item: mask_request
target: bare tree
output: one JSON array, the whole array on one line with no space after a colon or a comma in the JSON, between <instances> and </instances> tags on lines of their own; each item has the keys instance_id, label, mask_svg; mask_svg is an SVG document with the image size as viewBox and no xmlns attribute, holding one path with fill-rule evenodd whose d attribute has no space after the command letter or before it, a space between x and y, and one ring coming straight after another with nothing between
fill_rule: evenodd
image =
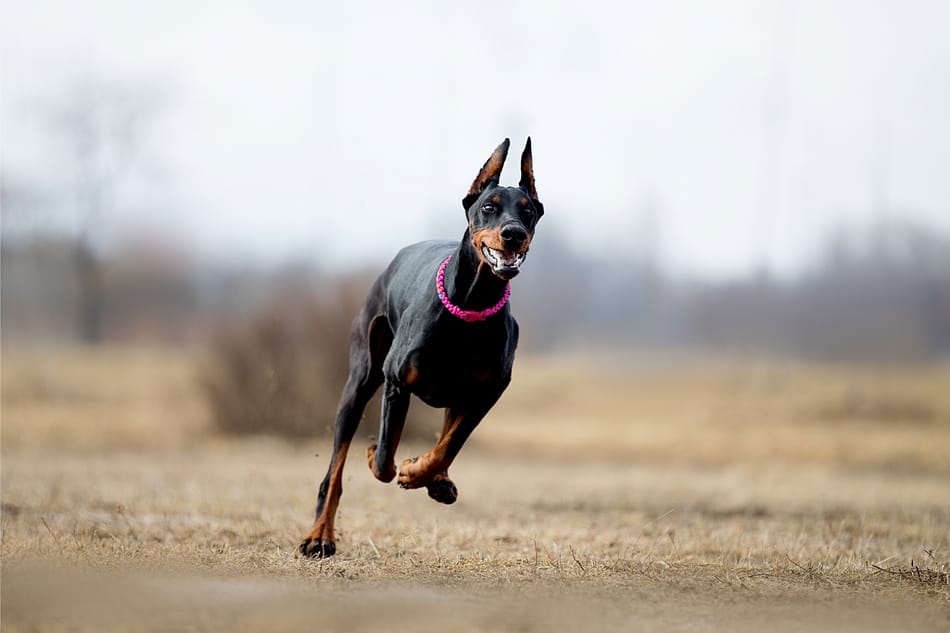
<instances>
[{"instance_id":1,"label":"bare tree","mask_svg":"<svg viewBox=\"0 0 950 633\"><path fill-rule=\"evenodd\" d=\"M161 91L150 85L106 80L86 75L74 82L64 93L62 99L46 108L50 132L59 143L72 173L68 187L76 233L74 257L78 299L76 314L77 334L84 343L99 343L102 337L103 292L100 248L104 224L116 209L116 193L138 156L151 126L164 104Z\"/></svg>"}]
</instances>

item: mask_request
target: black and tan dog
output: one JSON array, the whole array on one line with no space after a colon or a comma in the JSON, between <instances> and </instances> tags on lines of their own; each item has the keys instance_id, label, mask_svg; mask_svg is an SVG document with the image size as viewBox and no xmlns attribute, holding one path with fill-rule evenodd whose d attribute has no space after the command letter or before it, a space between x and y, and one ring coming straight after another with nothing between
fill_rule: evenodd
<instances>
[{"instance_id":1,"label":"black and tan dog","mask_svg":"<svg viewBox=\"0 0 950 633\"><path fill-rule=\"evenodd\" d=\"M342 489L343 470L348 450L367 402L381 385L385 385L378 442L367 450L369 466L376 478L389 483L397 474L394 458L412 393L429 405L446 409L441 437L429 453L403 462L398 471L398 484L407 489L426 487L431 498L451 505L458 493L447 472L464 442L509 385L519 328L507 305L508 281L518 273L544 208L535 192L530 137L522 154L520 187L503 187L498 184L509 146L508 138L498 146L478 174L463 202L468 224L461 242L426 241L403 248L376 281L352 326L349 373L336 416L333 453L327 474L319 487L315 523L298 548L302 555L318 558L335 554L334 521Z\"/></svg>"}]
</instances>

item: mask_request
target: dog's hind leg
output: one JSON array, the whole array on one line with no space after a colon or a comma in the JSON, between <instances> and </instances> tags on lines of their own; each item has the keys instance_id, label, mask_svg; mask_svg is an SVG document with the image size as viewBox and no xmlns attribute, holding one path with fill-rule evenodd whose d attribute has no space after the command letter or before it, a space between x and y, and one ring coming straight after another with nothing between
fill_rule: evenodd
<instances>
[{"instance_id":1,"label":"dog's hind leg","mask_svg":"<svg viewBox=\"0 0 950 633\"><path fill-rule=\"evenodd\" d=\"M314 558L330 557L335 553L334 521L342 489L342 474L349 446L356 431L367 403L383 381L381 366L376 361L383 346L388 350L391 335L386 339L389 328L384 319L378 318L373 320L367 329L368 336L363 335L362 318L358 318L352 336L349 375L343 391L336 416L333 452L327 473L319 488L314 524L299 546L299 551L302 555Z\"/></svg>"}]
</instances>

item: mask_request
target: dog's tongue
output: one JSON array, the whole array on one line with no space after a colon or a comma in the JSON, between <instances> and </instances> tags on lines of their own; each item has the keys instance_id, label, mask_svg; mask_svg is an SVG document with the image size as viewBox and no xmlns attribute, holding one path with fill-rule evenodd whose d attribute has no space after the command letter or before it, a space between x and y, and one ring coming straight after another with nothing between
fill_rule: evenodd
<instances>
[{"instance_id":1,"label":"dog's tongue","mask_svg":"<svg viewBox=\"0 0 950 633\"><path fill-rule=\"evenodd\" d=\"M498 259L498 264L509 267L517 265L517 254L513 251L497 251L496 249L495 253Z\"/></svg>"},{"instance_id":2,"label":"dog's tongue","mask_svg":"<svg viewBox=\"0 0 950 633\"><path fill-rule=\"evenodd\" d=\"M496 270L503 269L516 269L520 266L524 259L524 255L510 250L502 250L490 248L483 246L483 251L488 259Z\"/></svg>"}]
</instances>

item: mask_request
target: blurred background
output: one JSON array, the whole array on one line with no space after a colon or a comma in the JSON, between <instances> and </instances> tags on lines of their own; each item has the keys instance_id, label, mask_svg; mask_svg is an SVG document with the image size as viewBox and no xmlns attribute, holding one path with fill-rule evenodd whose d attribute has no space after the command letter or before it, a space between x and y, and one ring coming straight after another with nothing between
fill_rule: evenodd
<instances>
[{"instance_id":1,"label":"blurred background","mask_svg":"<svg viewBox=\"0 0 950 633\"><path fill-rule=\"evenodd\" d=\"M404 2L4 0L0 4L0 479L3 631L202 630L274 630L283 622L341 622L340 630L374 630L418 610L420 632L475 611L502 624L464 630L543 630L590 622L663 622L650 630L707 630L717 604L736 630L802 630L926 630L946 630L950 537L950 3L945 0L757 0ZM509 136L514 157L531 135L538 192L546 210L510 300L523 333L511 385L451 467L462 494L450 508L375 482L361 458L378 425L379 402L369 404L346 473L335 560L311 564L294 556L331 454L328 436L347 369L349 324L373 279L402 246L427 238L460 239L466 226L460 201L494 146ZM413 404L396 463L430 449L442 412ZM65 573L71 565L115 575L109 580ZM517 160L511 160L501 183L518 182ZM837 627L815 605L847 614ZM533 594L558 608L525 608ZM744 601L778 607L757 614Z\"/></svg>"},{"instance_id":2,"label":"blurred background","mask_svg":"<svg viewBox=\"0 0 950 633\"><path fill-rule=\"evenodd\" d=\"M253 432L274 424L291 434L311 432L313 417L327 418L345 374L347 326L375 273L405 244L427 238L459 238L465 228L460 199L489 152L507 135L518 149L532 135L538 188L547 210L523 273L513 284L513 309L522 324L524 354L608 355L622 363L640 357L749 358L881 365L946 361L950 353L950 46L950 5L944 2L688 1L661 3L566 2L394 3L232 2L6 1L0 22L2 65L0 200L2 207L2 339L5 352L48 354L51 349L146 349L194 357L198 384L222 425ZM502 182L518 180L510 165Z\"/></svg>"}]
</instances>

